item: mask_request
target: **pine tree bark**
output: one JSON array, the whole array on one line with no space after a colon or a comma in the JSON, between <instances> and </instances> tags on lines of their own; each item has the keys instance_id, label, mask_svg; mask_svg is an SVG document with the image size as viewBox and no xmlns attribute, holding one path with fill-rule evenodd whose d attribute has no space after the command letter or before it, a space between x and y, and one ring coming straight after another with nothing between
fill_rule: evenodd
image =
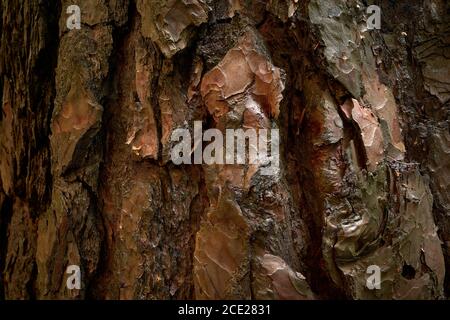
<instances>
[{"instance_id":1,"label":"pine tree bark","mask_svg":"<svg viewBox=\"0 0 450 320\"><path fill-rule=\"evenodd\" d=\"M449 126L450 84L450 4L444 0L375 1L313 0L70 0L44 1L2 0L0 10L0 226L0 299L442 299L450 295L450 130ZM175 165L171 160L171 134L178 128L192 129L194 121L202 121L204 130L214 127L222 132L229 128L280 129L280 170L271 176L262 175L263 165ZM66 284L68 265L81 266L82 289L69 291ZM381 7L381 29L367 30L367 7L373 3ZM81 29L67 29L68 6L79 5L81 12ZM368 267L375 265L381 268L381 286L376 291L367 288Z\"/></svg>"}]
</instances>

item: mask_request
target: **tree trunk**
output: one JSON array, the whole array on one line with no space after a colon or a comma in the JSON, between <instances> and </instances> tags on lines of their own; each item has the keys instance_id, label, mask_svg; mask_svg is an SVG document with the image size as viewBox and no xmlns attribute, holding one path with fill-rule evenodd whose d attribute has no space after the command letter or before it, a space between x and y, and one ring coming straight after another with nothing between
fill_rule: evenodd
<instances>
[{"instance_id":1,"label":"tree trunk","mask_svg":"<svg viewBox=\"0 0 450 320\"><path fill-rule=\"evenodd\" d=\"M450 240L450 37L450 2L443 0L374 1L314 0L70 0L47 1L2 0L0 31L0 209L0 299L437 299L449 296ZM265 164L175 164L171 155L174 145L172 134L181 127L193 131L195 121L201 121L203 130L214 128L225 134L226 129L280 129L280 167L270 175L264 175ZM81 289L68 289L66 268L72 264L81 267ZM366 9L371 3L381 7L381 29L368 28L371 15ZM71 4L80 6L81 28L67 28ZM367 280L373 267L381 269L380 287L371 289Z\"/></svg>"}]
</instances>

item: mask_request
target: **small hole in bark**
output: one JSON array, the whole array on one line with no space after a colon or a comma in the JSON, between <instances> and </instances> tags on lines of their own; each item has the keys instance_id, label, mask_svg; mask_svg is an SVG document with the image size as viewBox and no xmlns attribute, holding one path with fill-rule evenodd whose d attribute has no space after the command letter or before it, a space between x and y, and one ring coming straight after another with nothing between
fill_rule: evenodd
<instances>
[{"instance_id":1,"label":"small hole in bark","mask_svg":"<svg viewBox=\"0 0 450 320\"><path fill-rule=\"evenodd\" d=\"M416 272L414 268L411 266L407 264L405 264L402 269L402 276L407 279L410 280L414 279L415 277Z\"/></svg>"}]
</instances>

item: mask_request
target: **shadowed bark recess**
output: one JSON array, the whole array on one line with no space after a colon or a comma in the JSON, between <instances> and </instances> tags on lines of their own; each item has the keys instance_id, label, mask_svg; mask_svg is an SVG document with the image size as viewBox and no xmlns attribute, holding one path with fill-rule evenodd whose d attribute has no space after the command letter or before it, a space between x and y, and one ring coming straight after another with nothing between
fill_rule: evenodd
<instances>
[{"instance_id":1,"label":"shadowed bark recess","mask_svg":"<svg viewBox=\"0 0 450 320\"><path fill-rule=\"evenodd\" d=\"M450 218L450 4L444 0L381 1L338 0L108 0L0 1L0 299L447 299L450 290ZM201 121L203 130L214 129L225 136L228 129L280 130L280 166L268 176L266 164L176 164L171 160L172 136L176 129L189 129L193 136L195 121ZM369 29L367 7L373 3L381 8L381 29ZM70 264L81 268L81 289L69 289L66 284ZM80 6L81 29L69 29L67 7ZM371 265L381 268L381 286L374 290L366 286ZM192 158L208 146L194 146ZM249 149L259 147L250 141Z\"/></svg>"}]
</instances>

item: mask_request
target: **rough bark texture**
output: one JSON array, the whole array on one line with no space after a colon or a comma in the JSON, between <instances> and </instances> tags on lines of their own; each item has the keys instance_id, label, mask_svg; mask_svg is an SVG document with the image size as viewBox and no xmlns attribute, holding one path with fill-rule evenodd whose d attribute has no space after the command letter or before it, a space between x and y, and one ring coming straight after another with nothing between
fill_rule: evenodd
<instances>
[{"instance_id":1,"label":"rough bark texture","mask_svg":"<svg viewBox=\"0 0 450 320\"><path fill-rule=\"evenodd\" d=\"M450 28L450 3L445 0L358 1L332 0L33 0L1 0L0 17L0 299L441 299L450 295ZM281 166L274 176L261 175L262 165L173 165L170 157L172 132L178 128L193 128L193 121L203 121L203 128L231 128L280 129ZM383 9L381 30L367 30L367 6L375 3ZM82 272L82 290L66 289L67 265L80 265ZM81 7L81 30L68 30L66 8L73 3ZM381 290L369 290L365 284L369 265L381 266Z\"/></svg>"}]
</instances>

